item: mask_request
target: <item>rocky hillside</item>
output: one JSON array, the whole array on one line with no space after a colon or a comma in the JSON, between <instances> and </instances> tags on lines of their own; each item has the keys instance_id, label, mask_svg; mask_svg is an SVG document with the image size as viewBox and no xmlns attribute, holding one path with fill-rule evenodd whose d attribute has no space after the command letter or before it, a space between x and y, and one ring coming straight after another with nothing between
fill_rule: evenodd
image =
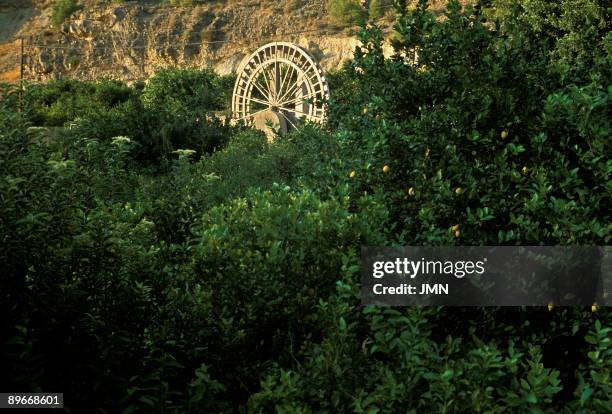
<instances>
[{"instance_id":1,"label":"rocky hillside","mask_svg":"<svg viewBox=\"0 0 612 414\"><path fill-rule=\"evenodd\" d=\"M14 81L20 79L21 37L25 38L24 77L29 80L40 81L67 76L86 79L108 76L128 81L145 78L161 68L174 67L212 67L220 73L228 73L236 69L242 59L260 45L275 40L291 41L308 48L326 70L337 67L351 56L356 45L355 28L340 27L331 21L326 12L326 0L306 0L268 1L237 0L219 1L192 7L174 7L160 1L129 1L118 4L102 4L98 1L80 1L82 7L59 27L52 27L50 21L54 0L0 0L0 80Z\"/></svg>"}]
</instances>

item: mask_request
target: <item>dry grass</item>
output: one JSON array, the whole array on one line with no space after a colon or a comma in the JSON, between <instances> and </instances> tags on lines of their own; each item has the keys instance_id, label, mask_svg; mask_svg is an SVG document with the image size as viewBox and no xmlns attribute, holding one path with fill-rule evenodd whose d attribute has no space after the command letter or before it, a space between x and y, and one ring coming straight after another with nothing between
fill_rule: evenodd
<instances>
[{"instance_id":1,"label":"dry grass","mask_svg":"<svg viewBox=\"0 0 612 414\"><path fill-rule=\"evenodd\" d=\"M7 82L11 83L18 82L20 77L20 69L18 65L20 47L18 42L14 42L10 43L0 43L0 57L3 69L0 69L0 82Z\"/></svg>"},{"instance_id":2,"label":"dry grass","mask_svg":"<svg viewBox=\"0 0 612 414\"><path fill-rule=\"evenodd\" d=\"M285 3L283 10L284 14L289 14L295 11L301 7L302 5L302 0L287 0Z\"/></svg>"},{"instance_id":3,"label":"dry grass","mask_svg":"<svg viewBox=\"0 0 612 414\"><path fill-rule=\"evenodd\" d=\"M20 68L18 67L14 69L3 73L0 73L0 82L15 83L19 82L20 78Z\"/></svg>"},{"instance_id":4,"label":"dry grass","mask_svg":"<svg viewBox=\"0 0 612 414\"><path fill-rule=\"evenodd\" d=\"M14 43L0 43L0 56L2 55L6 55L11 52L18 52L19 50L19 46L17 42L12 42Z\"/></svg>"}]
</instances>

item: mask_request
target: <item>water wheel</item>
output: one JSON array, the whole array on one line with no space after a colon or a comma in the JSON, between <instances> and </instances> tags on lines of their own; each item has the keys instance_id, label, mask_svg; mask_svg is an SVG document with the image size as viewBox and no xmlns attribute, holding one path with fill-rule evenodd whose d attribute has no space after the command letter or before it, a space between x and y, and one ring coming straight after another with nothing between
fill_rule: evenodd
<instances>
[{"instance_id":1,"label":"water wheel","mask_svg":"<svg viewBox=\"0 0 612 414\"><path fill-rule=\"evenodd\" d=\"M297 45L286 42L274 42L262 46L243 61L239 68L232 99L233 119L243 121L260 129L270 131L266 124L270 122L284 133L291 128L296 128L300 121L322 122L326 115L326 103L329 98L329 90L327 82L320 67L306 50Z\"/></svg>"}]
</instances>

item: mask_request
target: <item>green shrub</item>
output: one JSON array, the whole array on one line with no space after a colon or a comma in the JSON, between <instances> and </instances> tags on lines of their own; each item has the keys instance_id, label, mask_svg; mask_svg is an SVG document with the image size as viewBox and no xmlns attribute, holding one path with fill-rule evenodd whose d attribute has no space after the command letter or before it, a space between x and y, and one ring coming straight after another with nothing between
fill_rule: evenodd
<instances>
[{"instance_id":1,"label":"green shrub","mask_svg":"<svg viewBox=\"0 0 612 414\"><path fill-rule=\"evenodd\" d=\"M358 0L329 0L327 6L328 12L335 21L344 25L352 25L360 23L364 16L364 12Z\"/></svg>"},{"instance_id":2,"label":"green shrub","mask_svg":"<svg viewBox=\"0 0 612 414\"><path fill-rule=\"evenodd\" d=\"M377 19L381 17L383 13L381 7L381 0L370 0L368 6L368 17L371 19Z\"/></svg>"},{"instance_id":3,"label":"green shrub","mask_svg":"<svg viewBox=\"0 0 612 414\"><path fill-rule=\"evenodd\" d=\"M422 0L414 11L398 1L394 58L383 57L381 32L373 28L361 32L362 46L343 70L331 75L330 121L324 127L307 125L269 144L261 132L221 127L211 114L226 107L232 80L204 71L174 71L158 74L147 86L63 81L28 87L22 101L18 88L0 85L0 327L4 335L0 343L0 389L60 390L71 395L64 404L70 412L386 412L480 412L587 413L611 411L609 308L515 308L375 307L360 305L359 249L362 245L491 244L610 244L610 163L609 159L610 51L604 9L599 1L581 0L579 11L570 0L553 3L540 1L500 3L477 12L451 1L444 19L437 19ZM71 125L53 138L40 126Z\"/></svg>"},{"instance_id":4,"label":"green shrub","mask_svg":"<svg viewBox=\"0 0 612 414\"><path fill-rule=\"evenodd\" d=\"M53 153L34 131L24 134L27 125L18 113L2 108L0 118L8 123L0 125L0 190L3 195L0 224L0 232L3 236L0 260L3 270L0 277L4 293L0 302L5 339L0 346L6 376L0 381L4 385L8 378L16 388L28 388L35 384L62 383L76 395L75 406L80 403L87 387L97 385L109 391L99 394L96 404L118 399L103 378L103 371L114 371L124 356L139 359L135 337L127 340L126 333L138 331L138 323L146 324L147 316L140 313L147 294L137 286L125 284L135 275L132 271L145 271L151 262L144 264L146 251L136 246L140 243L149 244L153 241L129 223L120 224L103 208L98 208L87 174L80 165L58 153ZM89 355L109 355L108 362L94 367L88 362ZM92 383L90 375L100 378ZM39 296L31 292L46 292Z\"/></svg>"},{"instance_id":5,"label":"green shrub","mask_svg":"<svg viewBox=\"0 0 612 414\"><path fill-rule=\"evenodd\" d=\"M221 122L214 116L214 112L227 107L228 79L220 77L210 70L191 70L181 69L162 71L150 78L142 93L142 100L144 107L150 115L150 119L153 123L154 127L149 130L149 135L147 142L143 142L144 146L150 148L153 154L168 154L173 151L180 148L197 150L199 155L224 146L231 134L231 128L227 126L222 126Z\"/></svg>"},{"instance_id":6,"label":"green shrub","mask_svg":"<svg viewBox=\"0 0 612 414\"><path fill-rule=\"evenodd\" d=\"M78 5L76 0L56 0L52 10L51 21L54 28L59 28L67 18L75 12L80 9L80 6Z\"/></svg>"},{"instance_id":7,"label":"green shrub","mask_svg":"<svg viewBox=\"0 0 612 414\"><path fill-rule=\"evenodd\" d=\"M609 410L610 402L603 395L610 390L609 370L600 365L610 353L610 330L602 326L598 316L577 308L568 308L551 313L545 309L491 308L436 308L432 307L390 308L360 305L360 294L358 258L347 256L342 263L342 279L337 282L336 293L318 304L315 317L321 325L321 335L303 347L303 358L292 364L276 363L269 369L260 391L252 395L248 403L248 412L386 412L393 413L416 412L537 412L558 411L570 413ZM590 375L585 372L586 354L591 359L587 364L596 369Z\"/></svg>"},{"instance_id":8,"label":"green shrub","mask_svg":"<svg viewBox=\"0 0 612 414\"><path fill-rule=\"evenodd\" d=\"M249 187L269 188L273 183L292 185L302 182L318 191L328 190L332 193L341 182L334 164L339 161L335 159L336 148L331 136L316 128L307 127L296 133L277 137L272 143L268 143L265 135L257 131L246 131L233 136L227 147L202 159L201 163L204 171L209 174L216 174L221 180L215 191L217 200L223 200L232 196L243 195Z\"/></svg>"},{"instance_id":9,"label":"green shrub","mask_svg":"<svg viewBox=\"0 0 612 414\"><path fill-rule=\"evenodd\" d=\"M408 311L368 307L361 312L349 311L338 306L345 301L337 299L320 305L321 314L327 315L323 340L306 351L305 363L291 370L275 367L263 382L261 391L253 395L249 402L249 412L343 412L349 409L358 412L503 412L508 410L546 412L558 402L561 386L559 371L545 367L540 349L527 343L517 343L511 339L503 344L467 336L460 338L448 337L436 338L435 330L444 329L437 311L431 308L412 309ZM350 295L350 287L340 284L338 296ZM594 403L607 405L604 399ZM351 394L339 390L352 390ZM576 407L565 410L571 413Z\"/></svg>"},{"instance_id":10,"label":"green shrub","mask_svg":"<svg viewBox=\"0 0 612 414\"><path fill-rule=\"evenodd\" d=\"M210 70L172 69L162 71L157 73L149 79L143 91L142 100L146 108L152 110L161 115L168 114L182 116L188 116L196 114L202 115L215 110L223 109L225 104L224 93L221 88L222 82L221 78Z\"/></svg>"},{"instance_id":11,"label":"green shrub","mask_svg":"<svg viewBox=\"0 0 612 414\"><path fill-rule=\"evenodd\" d=\"M85 82L68 79L63 79L36 85L29 85L26 89L26 98L33 111L30 120L35 126L46 126L53 127L62 126L79 117L84 117L91 114L106 112L137 97L134 90L121 82L107 79L94 82Z\"/></svg>"},{"instance_id":12,"label":"green shrub","mask_svg":"<svg viewBox=\"0 0 612 414\"><path fill-rule=\"evenodd\" d=\"M30 109L30 120L37 126L53 127L66 126L72 128L74 136L109 142L114 136L128 136L140 145L135 148L134 157L144 162L157 161L161 158L171 156L172 151L182 148L196 150L200 156L226 144L234 129L224 125L215 117L214 112L228 108L233 77L229 76L221 77L210 71L184 70L168 70L153 76L145 86L137 84L130 87L121 82L105 79L95 82L83 82L69 79L50 82L46 84L27 86L26 99Z\"/></svg>"},{"instance_id":13,"label":"green shrub","mask_svg":"<svg viewBox=\"0 0 612 414\"><path fill-rule=\"evenodd\" d=\"M399 4L395 59L384 59L381 33L375 29L362 32L363 47L346 73L331 77L340 90L333 90L330 126L334 127L346 174L354 170L352 193L383 194L390 212L396 243L407 245L446 244L607 244L610 239L610 163L604 160L610 128L607 118L610 55L605 32L577 19L568 2L545 17L555 26L544 35L530 23L540 2L529 2L529 7L496 10L506 17L488 22L452 1L445 20L440 21L421 4L414 12L406 12L406 4ZM548 412L596 412L609 410L609 371L600 365L610 352L610 332L599 321L608 317L572 307L552 314L544 309L361 309L355 271L345 271L336 296L320 303L318 320L324 321L322 338L305 345L302 359L293 364L280 363L270 368L261 391L251 396L248 406L250 412ZM562 39L576 39L592 35L587 53L569 54ZM596 23L603 9L590 1L587 10ZM416 48L420 59L416 66L410 58ZM455 235L450 228L459 223L461 231Z\"/></svg>"},{"instance_id":14,"label":"green shrub","mask_svg":"<svg viewBox=\"0 0 612 414\"><path fill-rule=\"evenodd\" d=\"M311 191L304 189L291 190L287 187L276 186L269 192L251 191L244 197L212 209L193 228L195 238L193 271L194 280L201 281L201 288L210 293L213 327L206 332L207 338L208 359L214 360L229 352L235 357L214 367L212 372L228 386L234 397L246 398L239 383L257 385L260 371L270 358L285 360L288 356L287 351L292 348L297 350L319 323L312 311L319 298L326 297L333 291L344 255L355 255L361 244L379 243L383 240L378 230L385 219L385 211L377 207L372 197L362 197L353 201L344 195L342 188L338 189L340 196L322 201ZM196 322L192 332L203 332Z\"/></svg>"},{"instance_id":15,"label":"green shrub","mask_svg":"<svg viewBox=\"0 0 612 414\"><path fill-rule=\"evenodd\" d=\"M150 200L152 204L147 212L157 224L160 238L170 242L183 242L190 234L190 224L205 210L236 197L244 197L251 190L255 188L262 190L270 189L275 185L282 185L316 187L313 191L323 198L337 192L337 187L347 180L342 171L338 171L334 154L334 146L330 146L329 137L323 137L318 129L305 129L299 134L293 134L277 138L273 143L268 143L267 138L261 132L253 130L240 131L231 137L227 146L203 157L197 162L190 162L187 157L174 162L167 175L148 177L139 184L137 199ZM195 158L198 154L192 154L191 159Z\"/></svg>"},{"instance_id":16,"label":"green shrub","mask_svg":"<svg viewBox=\"0 0 612 414\"><path fill-rule=\"evenodd\" d=\"M603 161L610 128L605 111L609 103L608 74L601 62L610 62L610 56L603 46L596 46L590 63L576 63L572 71L576 84L567 84L564 73L558 74L559 62L550 51L550 40L523 23L527 17L520 13L504 21L486 25L483 15L473 15L470 8L462 12L456 1L449 4L446 20L438 21L422 4L415 11L400 17L396 29L400 35L395 43L398 58L386 61L382 55L381 36L375 31L365 32L364 47L358 56L351 76L360 80L355 95L347 94L350 111L340 112L332 122L355 132L347 143L348 152L359 146L364 157L357 169L356 189L370 190L383 188L395 222L404 230L399 236L402 244L502 244L539 243L554 244L585 243L606 244L610 238L610 164ZM419 61L416 66L403 58L418 48ZM449 229L458 224L460 228L459 237ZM390 167L390 173L382 173L384 164Z\"/></svg>"}]
</instances>

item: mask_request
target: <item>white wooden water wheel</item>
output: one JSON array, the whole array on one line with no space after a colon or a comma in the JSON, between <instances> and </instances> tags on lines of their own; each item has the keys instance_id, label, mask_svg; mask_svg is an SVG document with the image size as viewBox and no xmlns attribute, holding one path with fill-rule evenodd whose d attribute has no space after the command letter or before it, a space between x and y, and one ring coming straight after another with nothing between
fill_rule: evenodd
<instances>
[{"instance_id":1,"label":"white wooden water wheel","mask_svg":"<svg viewBox=\"0 0 612 414\"><path fill-rule=\"evenodd\" d=\"M239 68L232 99L232 111L234 120L242 121L268 132L267 123L269 121L282 132L286 132L288 128L295 128L301 120L316 122L322 122L326 115L326 103L329 98L329 87L321 69L308 52L299 46L288 42L274 42L262 46L242 62Z\"/></svg>"}]
</instances>

